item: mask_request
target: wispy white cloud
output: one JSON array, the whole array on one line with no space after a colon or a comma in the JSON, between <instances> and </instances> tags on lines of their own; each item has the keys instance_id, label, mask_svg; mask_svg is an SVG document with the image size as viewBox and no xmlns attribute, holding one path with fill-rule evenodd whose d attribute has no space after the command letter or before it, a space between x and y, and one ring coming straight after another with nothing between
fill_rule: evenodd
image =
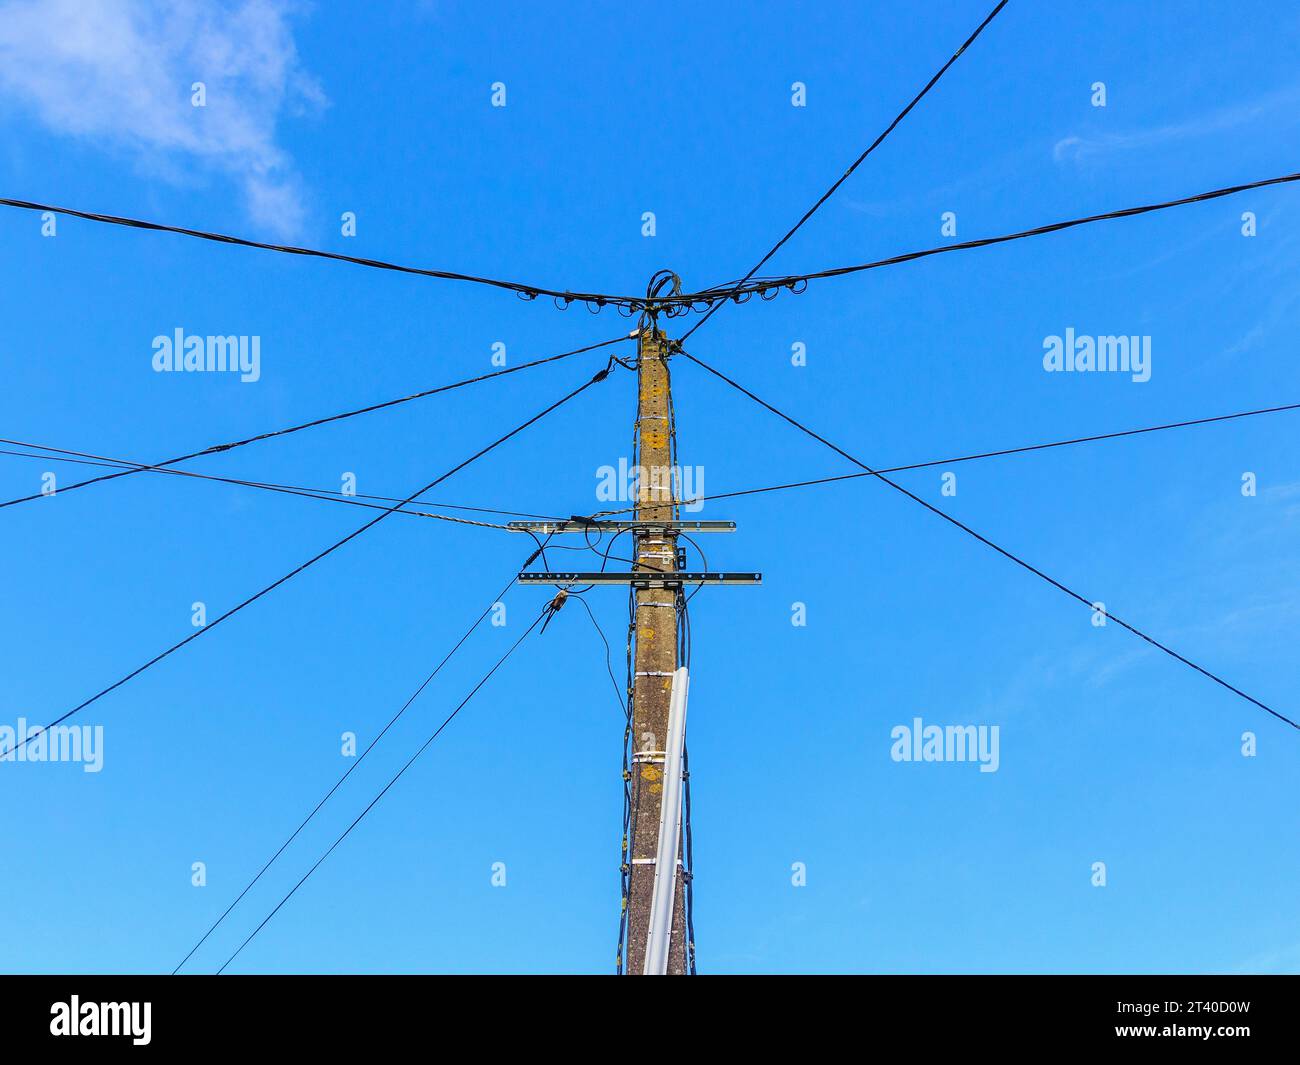
<instances>
[{"instance_id":1,"label":"wispy white cloud","mask_svg":"<svg viewBox=\"0 0 1300 1065\"><path fill-rule=\"evenodd\" d=\"M1195 139L1229 131L1281 115L1293 123L1300 97L1300 89L1289 88L1264 95L1252 101L1218 109L1189 120L1146 129L1086 136L1074 135L1061 138L1054 144L1052 154L1057 163L1084 163L1104 155Z\"/></svg>"},{"instance_id":2,"label":"wispy white cloud","mask_svg":"<svg viewBox=\"0 0 1300 1065\"><path fill-rule=\"evenodd\" d=\"M1251 242L1251 256L1242 258L1241 267L1228 278L1216 278L1214 287L1189 288L1185 298L1194 304L1213 299L1235 307L1240 312L1243 328L1235 341L1225 347L1214 361L1223 364L1268 345L1280 351L1289 350L1300 307L1300 283L1297 279L1294 266L1300 247L1300 236L1295 211L1282 199L1269 204L1270 209L1257 214L1258 237ZM1236 225L1229 215L1227 224Z\"/></svg>"},{"instance_id":3,"label":"wispy white cloud","mask_svg":"<svg viewBox=\"0 0 1300 1065\"><path fill-rule=\"evenodd\" d=\"M1230 968L1229 972L1235 974L1300 974L1300 943L1293 943L1289 945L1274 948L1255 955Z\"/></svg>"},{"instance_id":4,"label":"wispy white cloud","mask_svg":"<svg viewBox=\"0 0 1300 1065\"><path fill-rule=\"evenodd\" d=\"M1296 317L1296 308L1300 306L1300 285L1293 284L1280 291L1274 291L1266 300L1263 314L1256 319L1235 342L1225 349L1224 357L1231 358L1247 353L1258 347L1261 342L1278 337L1281 327L1291 325Z\"/></svg>"},{"instance_id":5,"label":"wispy white cloud","mask_svg":"<svg viewBox=\"0 0 1300 1065\"><path fill-rule=\"evenodd\" d=\"M1300 480L1266 488L1265 498L1271 500L1291 500L1300 497Z\"/></svg>"},{"instance_id":6,"label":"wispy white cloud","mask_svg":"<svg viewBox=\"0 0 1300 1065\"><path fill-rule=\"evenodd\" d=\"M286 237L299 229L303 213L301 181L290 156L277 142L277 123L284 114L316 109L326 104L321 87L301 68L289 20L299 7L288 0L190 0L166 5L136 0L13 0L0 5L0 93L28 108L52 131L125 151L154 173L175 177L197 171L223 173L241 188L249 214L258 225ZM194 82L206 85L206 107L191 105Z\"/></svg>"}]
</instances>

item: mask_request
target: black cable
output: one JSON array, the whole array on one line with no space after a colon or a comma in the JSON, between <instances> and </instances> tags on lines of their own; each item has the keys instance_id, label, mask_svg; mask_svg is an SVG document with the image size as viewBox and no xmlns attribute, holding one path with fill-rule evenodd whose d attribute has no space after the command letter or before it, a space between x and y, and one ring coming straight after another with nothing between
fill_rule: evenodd
<instances>
[{"instance_id":1,"label":"black cable","mask_svg":"<svg viewBox=\"0 0 1300 1065\"><path fill-rule=\"evenodd\" d=\"M221 924L315 816L413 703L507 593L517 580L517 573L479 615L450 650L382 729L275 852L172 971L172 976L176 974ZM525 568L533 561L531 556L520 568Z\"/></svg>"},{"instance_id":2,"label":"black cable","mask_svg":"<svg viewBox=\"0 0 1300 1065\"><path fill-rule=\"evenodd\" d=\"M325 794L303 821L281 845L251 880L246 885L235 899L216 920L194 945L186 955L172 971L172 975L176 974L205 942L221 924L231 912L263 876L285 851L312 819L339 789L343 783L361 763L390 730L406 712L412 704L429 685L456 652L472 634L500 601L512 587L519 578L516 573L487 605L485 610L478 616L450 650L424 680L407 701L403 703L402 707L389 721L356 759L352 764ZM606 651L606 667L610 675L610 679L614 685L615 696L619 702L620 709L623 709L623 699L619 694L619 686L614 678L614 670L610 663L610 645L606 639L602 630L586 601L582 601L582 606L586 607L586 611L591 618L591 623L595 624L595 629L604 642L604 651ZM520 565L519 570L526 570L538 556L542 554L546 544L548 545L555 533L549 533L544 541L538 541L537 549Z\"/></svg>"},{"instance_id":3,"label":"black cable","mask_svg":"<svg viewBox=\"0 0 1300 1065\"><path fill-rule=\"evenodd\" d=\"M604 573L611 558L610 554L616 541L622 536L630 532L631 528L625 528L620 530L610 537L602 556L601 564L599 572ZM635 565L636 559L624 559L619 556L613 556L620 561L625 561L631 564Z\"/></svg>"},{"instance_id":4,"label":"black cable","mask_svg":"<svg viewBox=\"0 0 1300 1065\"><path fill-rule=\"evenodd\" d=\"M201 456L230 451L248 444L290 434L438 394L556 361L625 341L629 337L619 337L606 341L449 384L365 407L317 419L282 429L268 432L232 442L211 446L154 464L103 475L59 488L60 495L88 485L129 475L134 473L176 465ZM0 509L24 502L46 498L41 492L1 502Z\"/></svg>"},{"instance_id":5,"label":"black cable","mask_svg":"<svg viewBox=\"0 0 1300 1065\"><path fill-rule=\"evenodd\" d=\"M693 855L693 836L691 816L691 793L688 743L684 732L683 737L682 766L683 816L682 878L684 893L684 917L686 929L686 967L688 975L697 975L693 889L694 872ZM692 637L689 610L690 596L685 596L679 586L677 593L679 604L679 663L689 670L691 666ZM707 561L700 551L704 570L708 569ZM700 546L691 541L698 551Z\"/></svg>"},{"instance_id":6,"label":"black cable","mask_svg":"<svg viewBox=\"0 0 1300 1065\"><path fill-rule=\"evenodd\" d=\"M639 771L628 770L634 781L630 811L630 826L629 833L625 835L626 847L624 866L624 879L625 883L622 907L622 921L620 929L620 953L618 970L621 974L626 962L629 945L626 934L630 931L630 891L635 860L635 842L637 837L642 781L638 763L634 761L630 764Z\"/></svg>"},{"instance_id":7,"label":"black cable","mask_svg":"<svg viewBox=\"0 0 1300 1065\"><path fill-rule=\"evenodd\" d=\"M600 308L607 305L638 309L646 302L636 297L594 293L562 291L527 284L448 271L413 267L389 262L314 249L274 244L207 231L198 230L126 217L91 212L16 199L0 198L0 205L30 211L55 213L90 221L149 231L171 233L225 244L334 261L423 277L472 283L512 291L529 301L539 296L548 296L567 305L573 302L586 302Z\"/></svg>"},{"instance_id":8,"label":"black cable","mask_svg":"<svg viewBox=\"0 0 1300 1065\"><path fill-rule=\"evenodd\" d=\"M199 473L195 471L149 466L145 464L80 452L64 452L68 454L86 455L82 459L0 449L0 454L51 461L138 471L223 483L329 502L384 511L389 508L364 500L386 497L354 496L331 490L323 490L271 482L263 482ZM515 531L507 525L418 510L399 508L396 513L506 531ZM492 511L487 508L459 508L493 513L516 513ZM0 438L0 442L23 443ZM30 448L42 445L25 444ZM51 451L58 451L63 449L45 448Z\"/></svg>"},{"instance_id":9,"label":"black cable","mask_svg":"<svg viewBox=\"0 0 1300 1065\"><path fill-rule=\"evenodd\" d=\"M347 828L308 870L217 971L217 976L222 973L261 931L316 870L342 842L434 741L463 708L535 629L542 620L544 614L540 614L528 628L500 658L403 766L370 802Z\"/></svg>"},{"instance_id":10,"label":"black cable","mask_svg":"<svg viewBox=\"0 0 1300 1065\"><path fill-rule=\"evenodd\" d=\"M1136 216L1215 199L1265 187L1300 181L1300 172L1287 175L1223 188L1178 199L1098 214L1050 224L1008 234L953 244L897 255L886 259L810 273L767 278L755 283L752 289L789 287L814 280L840 276L908 262L944 253L985 247L1035 236L1053 233L1096 222Z\"/></svg>"},{"instance_id":11,"label":"black cable","mask_svg":"<svg viewBox=\"0 0 1300 1065\"><path fill-rule=\"evenodd\" d=\"M865 478L983 459L1007 456L1080 444L1103 441L1173 429L1203 425L1262 415L1300 410L1300 404L1289 404L1222 415L1036 444L883 468L872 471L845 474L696 497L697 501L713 501ZM605 517L630 511L633 507L617 511L602 511L592 517Z\"/></svg>"},{"instance_id":12,"label":"black cable","mask_svg":"<svg viewBox=\"0 0 1300 1065\"><path fill-rule=\"evenodd\" d=\"M132 679L281 585L376 525L406 503L441 483L600 381L609 376L613 362L585 383L424 486L405 500L389 508L332 545L227 611L204 627L199 629L107 687L101 690L39 730L14 743L0 758L7 758L37 736L66 720Z\"/></svg>"},{"instance_id":13,"label":"black cable","mask_svg":"<svg viewBox=\"0 0 1300 1065\"><path fill-rule=\"evenodd\" d=\"M605 649L605 659L607 671L620 708L626 716L626 705L619 689L617 680L614 674L612 666L612 652L610 643L586 599L579 593L571 593L571 597L577 599L584 608L603 644Z\"/></svg>"},{"instance_id":14,"label":"black cable","mask_svg":"<svg viewBox=\"0 0 1300 1065\"><path fill-rule=\"evenodd\" d=\"M728 299L742 300L757 291L761 295L824 278L839 276L906 262L951 251L966 250L1059 231L1093 222L1133 216L1231 195L1245 191L1300 180L1300 173L1220 189L1176 200L1085 217L1000 236L923 250L868 263L803 274L755 278L755 274L865 158L865 153L828 192L744 278L715 288L666 296L638 297L607 294L563 292L467 275L405 267L389 263L316 250L274 245L224 235L0 197L0 205L35 211L51 211L90 220L192 236L232 244L354 263L400 272L474 282L509 289L528 299L541 295L552 296L562 307L581 300L600 307L616 306L630 314L638 310L677 313L680 309L704 306L707 311L681 339L689 337ZM919 95L895 121L894 125L921 99ZM1006 5L1004 0L988 19ZM959 50L944 68L961 54Z\"/></svg>"},{"instance_id":15,"label":"black cable","mask_svg":"<svg viewBox=\"0 0 1300 1065\"><path fill-rule=\"evenodd\" d=\"M1000 0L983 21L893 120L782 238L771 248L736 286L737 293L820 208L892 132L913 109L931 90L964 52L971 45L1007 4L1007 0ZM721 298L712 303L706 313L680 338L683 342L704 324L727 299Z\"/></svg>"},{"instance_id":16,"label":"black cable","mask_svg":"<svg viewBox=\"0 0 1300 1065\"><path fill-rule=\"evenodd\" d=\"M552 537L548 535L545 541L541 540L536 534L530 530L526 530L527 534L537 545L537 550L532 557L535 559L540 556L545 567L549 570L549 563L546 558L546 545Z\"/></svg>"},{"instance_id":17,"label":"black cable","mask_svg":"<svg viewBox=\"0 0 1300 1065\"><path fill-rule=\"evenodd\" d=\"M693 355L683 352L687 358L796 428L829 448L882 482L976 539L1016 564L1089 608L1095 609L1093 602L987 538L962 522L870 467L814 431L765 401L740 384ZM1299 724L1126 622L1107 610L1107 618L1133 634L1293 728L1300 730Z\"/></svg>"},{"instance_id":18,"label":"black cable","mask_svg":"<svg viewBox=\"0 0 1300 1065\"><path fill-rule=\"evenodd\" d=\"M693 848L693 838L691 816L691 792L688 748L683 740L684 859L683 881L685 890L685 919L687 935L687 966L689 975L697 975L696 946L696 937L694 925L693 883L694 877Z\"/></svg>"},{"instance_id":19,"label":"black cable","mask_svg":"<svg viewBox=\"0 0 1300 1065\"><path fill-rule=\"evenodd\" d=\"M0 438L0 442L57 453L43 454L0 449L0 455L4 455L83 465L153 472L304 495L335 501L372 500L387 502L403 502L399 497L362 493L347 494L339 490L290 485L278 482L252 481L151 465L136 461L50 447L33 443ZM411 505L555 522L569 520L555 515L416 499ZM453 521L459 520L448 515L403 510L398 512ZM508 528L490 523L470 522L496 528ZM81 458L65 457L71 455L85 456Z\"/></svg>"},{"instance_id":20,"label":"black cable","mask_svg":"<svg viewBox=\"0 0 1300 1065\"><path fill-rule=\"evenodd\" d=\"M623 742L621 779L623 792L622 815L622 832L620 844L620 908L615 975L623 975L626 960L633 847L636 833L636 820L639 815L640 783L639 774L633 787L632 760L633 706L635 695L633 645L636 621L635 608L635 591L628 585L628 621L626 633L626 715Z\"/></svg>"},{"instance_id":21,"label":"black cable","mask_svg":"<svg viewBox=\"0 0 1300 1065\"><path fill-rule=\"evenodd\" d=\"M707 556L697 541L684 533L678 533L679 537L691 544L700 556L701 562L701 569L706 572L710 569L707 560ZM689 595L685 595L682 602L683 608L706 586L700 584ZM696 497L697 501L705 497ZM689 643L687 649L689 657Z\"/></svg>"}]
</instances>

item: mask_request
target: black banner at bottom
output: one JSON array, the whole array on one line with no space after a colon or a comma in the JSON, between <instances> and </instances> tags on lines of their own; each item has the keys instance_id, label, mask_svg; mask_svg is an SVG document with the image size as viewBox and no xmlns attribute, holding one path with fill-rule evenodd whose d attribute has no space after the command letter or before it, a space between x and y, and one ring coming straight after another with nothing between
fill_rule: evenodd
<instances>
[{"instance_id":1,"label":"black banner at bottom","mask_svg":"<svg viewBox=\"0 0 1300 1065\"><path fill-rule=\"evenodd\" d=\"M133 1051L305 1049L403 1051L415 1040L453 1048L453 1040L470 1036L489 1055L519 1045L536 1054L540 1040L565 1047L609 1036L686 1046L702 1026L730 1043L814 1048L839 1035L858 1048L1075 1048L1210 1049L1214 1053L1295 1048L1298 978L1251 976L897 976L762 978L706 978L689 987L659 981L651 987L614 978L371 976L164 977L160 976L0 976L0 1018L6 1051L70 1048L95 1052L110 1043Z\"/></svg>"}]
</instances>

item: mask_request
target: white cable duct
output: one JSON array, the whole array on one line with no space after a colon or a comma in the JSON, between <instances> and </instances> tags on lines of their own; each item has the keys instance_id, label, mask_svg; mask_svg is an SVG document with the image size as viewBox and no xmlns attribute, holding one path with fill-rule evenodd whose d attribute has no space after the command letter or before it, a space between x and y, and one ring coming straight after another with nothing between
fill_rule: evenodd
<instances>
[{"instance_id":1,"label":"white cable duct","mask_svg":"<svg viewBox=\"0 0 1300 1065\"><path fill-rule=\"evenodd\" d=\"M665 975L667 971L674 909L677 866L681 834L682 790L682 760L687 711L688 671L683 667L674 672L670 697L667 744L666 742L660 825L643 973L647 975Z\"/></svg>"}]
</instances>

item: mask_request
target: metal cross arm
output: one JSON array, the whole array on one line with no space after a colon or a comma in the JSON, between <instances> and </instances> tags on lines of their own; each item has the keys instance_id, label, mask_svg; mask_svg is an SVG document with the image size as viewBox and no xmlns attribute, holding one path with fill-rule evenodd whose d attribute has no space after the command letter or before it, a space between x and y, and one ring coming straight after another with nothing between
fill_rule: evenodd
<instances>
[{"instance_id":1,"label":"metal cross arm","mask_svg":"<svg viewBox=\"0 0 1300 1065\"><path fill-rule=\"evenodd\" d=\"M651 571L607 572L521 572L518 577L519 583L525 585L630 585L644 587L671 587L681 585L757 585L762 583L762 574L753 572L655 572Z\"/></svg>"},{"instance_id":2,"label":"metal cross arm","mask_svg":"<svg viewBox=\"0 0 1300 1065\"><path fill-rule=\"evenodd\" d=\"M571 533L585 533L589 531L609 531L613 532L636 531L648 532L659 531L686 533L730 533L736 531L736 523L731 521L651 520L627 521L610 521L576 517L566 521L510 521L507 526L511 531L526 532L545 535Z\"/></svg>"}]
</instances>

